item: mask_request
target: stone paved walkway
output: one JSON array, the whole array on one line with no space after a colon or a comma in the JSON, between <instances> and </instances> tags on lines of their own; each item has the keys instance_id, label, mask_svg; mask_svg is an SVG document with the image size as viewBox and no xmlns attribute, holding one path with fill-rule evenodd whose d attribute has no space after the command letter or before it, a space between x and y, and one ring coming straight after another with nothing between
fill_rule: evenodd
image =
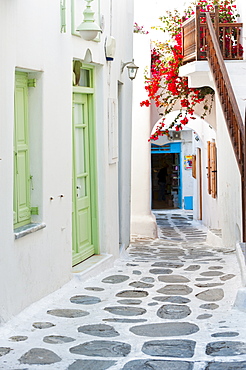
<instances>
[{"instance_id":1,"label":"stone paved walkway","mask_svg":"<svg viewBox=\"0 0 246 370\"><path fill-rule=\"evenodd\" d=\"M136 240L120 260L115 263L115 267L85 282L76 277L61 289L28 308L0 329L0 369L37 369L100 370L107 369L142 370L146 369L165 370L233 370L246 369L246 314L233 308L233 304L237 290L240 286L240 273L234 251L206 245L206 233L192 222L192 218L186 213L156 213L160 230L159 240Z\"/></svg>"}]
</instances>

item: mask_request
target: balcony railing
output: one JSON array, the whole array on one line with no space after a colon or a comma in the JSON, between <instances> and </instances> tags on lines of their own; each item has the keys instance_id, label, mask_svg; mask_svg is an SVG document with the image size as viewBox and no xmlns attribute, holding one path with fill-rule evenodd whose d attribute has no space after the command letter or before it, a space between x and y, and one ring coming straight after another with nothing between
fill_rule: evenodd
<instances>
[{"instance_id":1,"label":"balcony railing","mask_svg":"<svg viewBox=\"0 0 246 370\"><path fill-rule=\"evenodd\" d=\"M207 28L206 13L200 11L200 7L196 5L196 11L194 16L183 22L182 28L183 48L183 57L184 55L183 63L199 60L206 60L207 58L206 52L208 45L207 38L208 30ZM222 54L224 60L238 60L243 59L243 50L240 41L243 23L219 23L219 17L218 6L215 6L215 13L210 13L213 23L215 33L219 43Z\"/></svg>"}]
</instances>

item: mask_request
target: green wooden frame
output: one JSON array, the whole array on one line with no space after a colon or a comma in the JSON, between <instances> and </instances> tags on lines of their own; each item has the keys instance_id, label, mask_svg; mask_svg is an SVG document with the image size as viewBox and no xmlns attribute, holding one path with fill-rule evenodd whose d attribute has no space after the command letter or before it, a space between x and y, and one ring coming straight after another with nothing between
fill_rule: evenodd
<instances>
[{"instance_id":1,"label":"green wooden frame","mask_svg":"<svg viewBox=\"0 0 246 370\"><path fill-rule=\"evenodd\" d=\"M60 32L62 33L66 33L66 0L60 0L60 23L61 21Z\"/></svg>"},{"instance_id":2,"label":"green wooden frame","mask_svg":"<svg viewBox=\"0 0 246 370\"><path fill-rule=\"evenodd\" d=\"M30 158L29 135L28 108L28 73L16 71L15 76L15 108L14 131L14 172L13 195L14 226L16 228L23 226L31 222L31 201L30 178L31 180L30 171ZM20 131L20 127L17 120L18 104L17 97L18 89L23 89L21 105L20 110L23 110L23 115L24 121L21 132L24 133L24 143L22 140L21 144L18 144L19 140L18 135ZM25 203L19 204L22 197L20 193L25 194ZM24 156L24 162L23 159L23 154Z\"/></svg>"},{"instance_id":3,"label":"green wooden frame","mask_svg":"<svg viewBox=\"0 0 246 370\"><path fill-rule=\"evenodd\" d=\"M73 87L73 93L87 94L88 100L89 122L88 128L89 132L89 148L90 170L90 181L91 197L90 201L91 213L91 227L93 231L92 234L92 241L94 248L95 254L100 254L99 239L99 233L98 210L98 191L97 168L97 163L96 140L96 131L95 110L95 106L94 101L95 97L94 74L94 67L91 65L82 63L82 68L86 69L90 71L90 77L91 87L85 87L77 86ZM75 189L72 190L75 191Z\"/></svg>"}]
</instances>

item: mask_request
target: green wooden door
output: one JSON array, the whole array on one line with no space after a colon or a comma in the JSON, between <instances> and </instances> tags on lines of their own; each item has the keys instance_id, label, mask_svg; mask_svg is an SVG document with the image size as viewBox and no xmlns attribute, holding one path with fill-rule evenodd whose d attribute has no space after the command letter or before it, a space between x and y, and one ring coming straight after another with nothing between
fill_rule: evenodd
<instances>
[{"instance_id":1,"label":"green wooden door","mask_svg":"<svg viewBox=\"0 0 246 370\"><path fill-rule=\"evenodd\" d=\"M29 154L29 138L28 115L28 78L27 73L16 72L15 83L15 112L14 135L14 208L14 227L18 227L27 224L31 221L30 196L30 177Z\"/></svg>"},{"instance_id":2,"label":"green wooden door","mask_svg":"<svg viewBox=\"0 0 246 370\"><path fill-rule=\"evenodd\" d=\"M73 96L73 216L73 265L77 264L95 253L95 247L93 241L92 199L91 176L92 171L90 157L90 130L89 128L90 116L88 100L89 99L88 95L80 93L74 93Z\"/></svg>"}]
</instances>

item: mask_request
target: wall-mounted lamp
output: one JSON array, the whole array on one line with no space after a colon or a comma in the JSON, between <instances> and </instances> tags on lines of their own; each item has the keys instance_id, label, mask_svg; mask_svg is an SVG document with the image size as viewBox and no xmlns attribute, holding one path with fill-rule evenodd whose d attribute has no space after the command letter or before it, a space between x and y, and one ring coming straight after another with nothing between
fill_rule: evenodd
<instances>
[{"instance_id":1,"label":"wall-mounted lamp","mask_svg":"<svg viewBox=\"0 0 246 370\"><path fill-rule=\"evenodd\" d=\"M121 63L121 72L122 74L125 67L126 65L128 69L128 75L131 80L135 79L137 72L139 67L135 65L134 60L133 58L131 62L122 63L124 62Z\"/></svg>"},{"instance_id":2,"label":"wall-mounted lamp","mask_svg":"<svg viewBox=\"0 0 246 370\"><path fill-rule=\"evenodd\" d=\"M81 24L77 27L77 30L82 38L88 41L95 39L98 33L98 32L102 32L101 28L95 23L94 14L95 14L91 8L90 3L94 0L84 0L88 3L87 4L86 8L83 13L84 15L84 19Z\"/></svg>"}]
</instances>

